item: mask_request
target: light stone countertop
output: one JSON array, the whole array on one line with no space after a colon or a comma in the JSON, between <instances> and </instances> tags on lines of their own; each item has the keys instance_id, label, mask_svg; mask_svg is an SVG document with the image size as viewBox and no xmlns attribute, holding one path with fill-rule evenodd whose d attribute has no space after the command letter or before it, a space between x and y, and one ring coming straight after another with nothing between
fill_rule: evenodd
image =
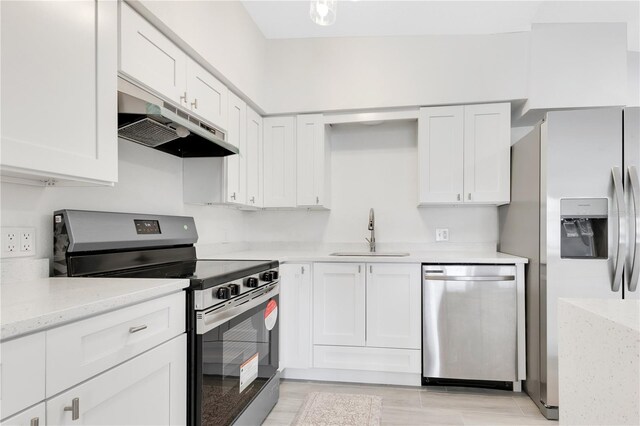
<instances>
[{"instance_id":1,"label":"light stone countertop","mask_svg":"<svg viewBox=\"0 0 640 426\"><path fill-rule=\"evenodd\" d=\"M0 340L10 339L21 335L43 330L126 306L180 291L189 286L189 280L185 279L70 278L60 277L58 278L42 278L23 282L17 281L0 285Z\"/></svg>"},{"instance_id":2,"label":"light stone countertop","mask_svg":"<svg viewBox=\"0 0 640 426\"><path fill-rule=\"evenodd\" d=\"M609 425L640 425L640 300L604 299L560 299L558 306L558 338L559 396L560 424Z\"/></svg>"},{"instance_id":3,"label":"light stone countertop","mask_svg":"<svg viewBox=\"0 0 640 426\"><path fill-rule=\"evenodd\" d=\"M339 251L350 252L354 250L335 250L331 251L321 250L250 250L222 253L206 253L206 250L198 250L198 257L202 259L237 259L260 260L278 260L282 263L315 262L393 263L467 263L506 264L527 263L528 259L498 252L490 251L409 251L410 255L402 257L372 256L331 256L330 252ZM401 252L404 250L393 250L393 252Z\"/></svg>"}]
</instances>

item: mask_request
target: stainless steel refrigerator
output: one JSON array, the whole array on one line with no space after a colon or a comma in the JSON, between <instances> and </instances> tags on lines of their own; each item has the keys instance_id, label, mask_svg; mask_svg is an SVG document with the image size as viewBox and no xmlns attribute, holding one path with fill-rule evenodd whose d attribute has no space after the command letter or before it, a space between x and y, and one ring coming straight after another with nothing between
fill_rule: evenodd
<instances>
[{"instance_id":1,"label":"stainless steel refrigerator","mask_svg":"<svg viewBox=\"0 0 640 426\"><path fill-rule=\"evenodd\" d=\"M559 298L638 299L640 293L637 288L640 270L640 187L638 180L640 165L640 108L604 108L598 109L552 111L528 134L512 146L511 165L511 204L499 208L500 238L499 251L530 258L526 274L527 373L525 390L547 418L558 418L558 386L557 303Z\"/></svg>"}]
</instances>

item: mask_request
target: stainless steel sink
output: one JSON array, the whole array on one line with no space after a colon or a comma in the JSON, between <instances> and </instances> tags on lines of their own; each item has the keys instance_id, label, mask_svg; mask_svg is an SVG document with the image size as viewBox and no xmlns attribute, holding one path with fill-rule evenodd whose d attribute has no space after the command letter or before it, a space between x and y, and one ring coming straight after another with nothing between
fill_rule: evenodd
<instances>
[{"instance_id":1,"label":"stainless steel sink","mask_svg":"<svg viewBox=\"0 0 640 426\"><path fill-rule=\"evenodd\" d=\"M409 256L411 253L401 252L337 252L329 254L332 256L340 256L369 257L402 257Z\"/></svg>"}]
</instances>

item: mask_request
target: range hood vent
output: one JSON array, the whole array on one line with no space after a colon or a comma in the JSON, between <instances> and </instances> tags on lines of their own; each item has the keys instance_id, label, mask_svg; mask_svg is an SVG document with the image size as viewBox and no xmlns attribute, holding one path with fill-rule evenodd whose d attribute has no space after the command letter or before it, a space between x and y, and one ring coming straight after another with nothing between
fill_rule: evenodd
<instances>
[{"instance_id":1,"label":"range hood vent","mask_svg":"<svg viewBox=\"0 0 640 426\"><path fill-rule=\"evenodd\" d=\"M118 137L134 142L174 155L185 158L190 157L219 157L238 154L238 149L226 141L226 134L221 130L201 120L119 77L118 84Z\"/></svg>"}]
</instances>

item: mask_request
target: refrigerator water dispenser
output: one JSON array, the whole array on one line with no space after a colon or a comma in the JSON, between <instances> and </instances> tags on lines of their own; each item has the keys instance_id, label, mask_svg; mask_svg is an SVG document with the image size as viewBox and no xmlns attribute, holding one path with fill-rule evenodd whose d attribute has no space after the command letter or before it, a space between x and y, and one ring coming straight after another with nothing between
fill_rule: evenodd
<instances>
[{"instance_id":1,"label":"refrigerator water dispenser","mask_svg":"<svg viewBox=\"0 0 640 426\"><path fill-rule=\"evenodd\" d=\"M608 236L607 232L608 226L608 200L604 198L583 198L579 199L561 199L561 222L560 226L561 240L561 258L574 259L606 259L608 255Z\"/></svg>"}]
</instances>

